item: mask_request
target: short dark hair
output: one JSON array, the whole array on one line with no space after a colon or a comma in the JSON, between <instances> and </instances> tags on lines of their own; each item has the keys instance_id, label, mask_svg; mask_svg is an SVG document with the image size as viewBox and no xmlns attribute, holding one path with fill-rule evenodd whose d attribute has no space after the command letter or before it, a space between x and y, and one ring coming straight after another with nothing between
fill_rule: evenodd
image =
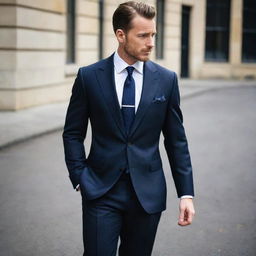
<instances>
[{"instance_id":1,"label":"short dark hair","mask_svg":"<svg viewBox=\"0 0 256 256\"><path fill-rule=\"evenodd\" d=\"M113 15L112 22L114 31L116 34L117 29L121 29L127 32L131 29L132 25L131 22L132 20L136 15L137 14L143 17L148 19L152 19L154 18L156 13L154 7L142 2L129 1L119 5L117 9L115 11Z\"/></svg>"}]
</instances>

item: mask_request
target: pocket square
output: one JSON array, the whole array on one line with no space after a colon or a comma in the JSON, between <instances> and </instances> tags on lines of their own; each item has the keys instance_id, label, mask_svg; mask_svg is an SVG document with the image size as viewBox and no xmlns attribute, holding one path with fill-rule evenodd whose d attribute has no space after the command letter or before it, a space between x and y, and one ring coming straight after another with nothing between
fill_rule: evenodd
<instances>
[{"instance_id":1,"label":"pocket square","mask_svg":"<svg viewBox=\"0 0 256 256\"><path fill-rule=\"evenodd\" d=\"M166 100L165 96L163 95L159 97L155 97L153 100L154 103L159 103L167 101Z\"/></svg>"}]
</instances>

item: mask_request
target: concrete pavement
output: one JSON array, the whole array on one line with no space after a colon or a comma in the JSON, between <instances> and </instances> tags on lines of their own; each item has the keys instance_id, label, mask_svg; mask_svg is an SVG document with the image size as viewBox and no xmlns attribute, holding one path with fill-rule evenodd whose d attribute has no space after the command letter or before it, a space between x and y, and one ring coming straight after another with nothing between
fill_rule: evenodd
<instances>
[{"instance_id":1,"label":"concrete pavement","mask_svg":"<svg viewBox=\"0 0 256 256\"><path fill-rule=\"evenodd\" d=\"M64 122L68 102L63 102L42 106L34 107L27 109L16 111L0 111L0 149L13 144L47 133L62 129ZM214 90L219 88L249 86L256 86L256 81L252 80L245 81L215 80L198 80L180 79L180 89L181 97L184 98L192 97L210 90Z\"/></svg>"},{"instance_id":2,"label":"concrete pavement","mask_svg":"<svg viewBox=\"0 0 256 256\"><path fill-rule=\"evenodd\" d=\"M203 91L197 91L197 98L191 94L183 95L182 107L194 172L195 188L196 195L195 200L196 214L193 225L184 228L177 226L178 208L178 202L166 154L163 145L163 139L161 136L160 147L168 190L167 210L163 212L158 231L152 256L255 256L256 248L256 221L255 214L256 174L255 170L256 162L256 117L255 113L256 105L256 87L246 87L241 85ZM59 131L0 150L0 255L10 256L82 256L82 231L81 198L72 188L65 165L61 135ZM90 128L85 143L87 154L90 144Z\"/></svg>"}]
</instances>

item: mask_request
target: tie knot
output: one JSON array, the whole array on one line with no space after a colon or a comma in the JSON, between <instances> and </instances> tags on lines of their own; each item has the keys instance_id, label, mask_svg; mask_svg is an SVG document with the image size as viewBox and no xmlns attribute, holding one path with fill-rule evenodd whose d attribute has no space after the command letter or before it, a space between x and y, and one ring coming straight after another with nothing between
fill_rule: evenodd
<instances>
[{"instance_id":1,"label":"tie knot","mask_svg":"<svg viewBox=\"0 0 256 256\"><path fill-rule=\"evenodd\" d=\"M134 70L134 67L133 66L130 66L126 67L126 69L128 73L129 77L130 75L131 77Z\"/></svg>"}]
</instances>

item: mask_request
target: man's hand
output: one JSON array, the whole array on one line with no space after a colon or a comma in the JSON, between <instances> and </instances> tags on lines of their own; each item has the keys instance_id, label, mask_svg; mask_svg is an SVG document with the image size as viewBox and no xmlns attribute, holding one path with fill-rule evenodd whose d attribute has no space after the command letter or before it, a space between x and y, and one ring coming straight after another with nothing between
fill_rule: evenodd
<instances>
[{"instance_id":1,"label":"man's hand","mask_svg":"<svg viewBox=\"0 0 256 256\"><path fill-rule=\"evenodd\" d=\"M193 203L193 199L187 198L185 198L180 200L179 210L180 210L178 225L182 226L186 226L191 224L194 216L195 214L194 206Z\"/></svg>"}]
</instances>

